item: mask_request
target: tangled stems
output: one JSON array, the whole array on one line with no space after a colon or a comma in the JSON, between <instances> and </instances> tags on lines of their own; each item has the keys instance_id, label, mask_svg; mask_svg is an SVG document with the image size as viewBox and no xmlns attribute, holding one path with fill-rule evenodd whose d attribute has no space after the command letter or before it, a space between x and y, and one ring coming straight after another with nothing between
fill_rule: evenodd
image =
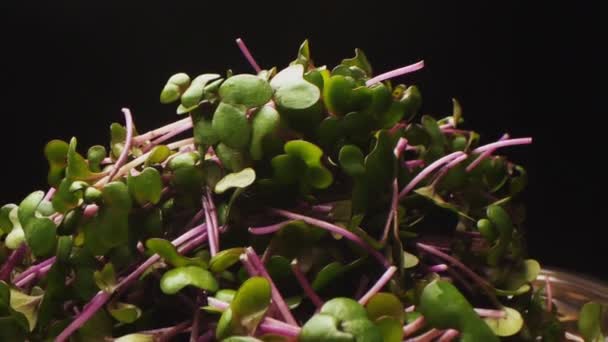
<instances>
[{"instance_id":1,"label":"tangled stems","mask_svg":"<svg viewBox=\"0 0 608 342\"><path fill-rule=\"evenodd\" d=\"M118 172L120 167L125 163L130 152L132 144L133 128L133 121L131 113L128 108L123 108L122 110L124 114L125 118L126 126L126 135L125 144L123 148L119 157L114 165L112 170L110 174L106 180L110 181L115 177Z\"/></svg>"}]
</instances>

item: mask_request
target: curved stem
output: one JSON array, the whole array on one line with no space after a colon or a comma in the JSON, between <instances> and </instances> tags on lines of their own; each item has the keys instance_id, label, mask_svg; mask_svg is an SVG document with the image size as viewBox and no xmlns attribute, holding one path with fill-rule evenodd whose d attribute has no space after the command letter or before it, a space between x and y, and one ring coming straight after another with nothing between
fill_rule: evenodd
<instances>
[{"instance_id":1,"label":"curved stem","mask_svg":"<svg viewBox=\"0 0 608 342\"><path fill-rule=\"evenodd\" d=\"M429 165L414 177L399 194L399 199L403 198L419 183L427 176L438 168L444 164L449 162L454 159L464 155L464 152L458 151L447 155L435 161Z\"/></svg>"},{"instance_id":2,"label":"curved stem","mask_svg":"<svg viewBox=\"0 0 608 342\"><path fill-rule=\"evenodd\" d=\"M495 150L496 149L488 149L480 154L476 159L467 166L466 171L466 172L470 172L476 167L485 159L491 155ZM509 138L509 134L505 133L498 141L503 141Z\"/></svg>"},{"instance_id":3,"label":"curved stem","mask_svg":"<svg viewBox=\"0 0 608 342\"><path fill-rule=\"evenodd\" d=\"M146 141L154 139L154 138L162 136L172 131L177 127L185 126L192 127L192 120L190 116L178 121L168 124L164 126L148 132L144 134L139 135L133 138L133 144L139 145Z\"/></svg>"},{"instance_id":4,"label":"curved stem","mask_svg":"<svg viewBox=\"0 0 608 342\"><path fill-rule=\"evenodd\" d=\"M0 281L5 281L9 280L11 272L17 264L19 264L25 255L27 248L26 244L22 243L19 247L12 252L8 259L0 269Z\"/></svg>"},{"instance_id":5,"label":"curved stem","mask_svg":"<svg viewBox=\"0 0 608 342\"><path fill-rule=\"evenodd\" d=\"M251 234L256 235L260 235L271 234L278 231L284 226L293 220L286 220L275 224L266 226L256 227L249 227L248 230Z\"/></svg>"},{"instance_id":6,"label":"curved stem","mask_svg":"<svg viewBox=\"0 0 608 342\"><path fill-rule=\"evenodd\" d=\"M412 322L408 324L403 327L403 337L405 337L409 336L413 334L424 327L426 323L425 318L421 316L417 318Z\"/></svg>"},{"instance_id":7,"label":"curved stem","mask_svg":"<svg viewBox=\"0 0 608 342\"><path fill-rule=\"evenodd\" d=\"M344 228L331 223L307 216L280 209L271 208L270 211L275 214L288 218L296 220L301 220L309 224L329 231L342 236L359 245L375 257L384 267L388 268L390 264L384 256L367 243L360 237Z\"/></svg>"},{"instance_id":8,"label":"curved stem","mask_svg":"<svg viewBox=\"0 0 608 342\"><path fill-rule=\"evenodd\" d=\"M453 329L449 329L445 331L438 340L438 342L449 342L453 340L459 336L460 334L461 333L457 330Z\"/></svg>"},{"instance_id":9,"label":"curved stem","mask_svg":"<svg viewBox=\"0 0 608 342\"><path fill-rule=\"evenodd\" d=\"M111 181L118 172L120 168L126 161L130 152L132 144L133 130L133 122L131 113L128 108L123 108L122 110L125 117L126 127L126 132L127 130L126 136L125 143L122 150L120 155L116 162L113 166L112 170L107 180L108 182Z\"/></svg>"},{"instance_id":10,"label":"curved stem","mask_svg":"<svg viewBox=\"0 0 608 342\"><path fill-rule=\"evenodd\" d=\"M496 142L481 146L477 148L472 151L474 153L481 153L487 150L492 150L497 149L503 147L519 145L532 144L532 137L526 137L524 138L509 139L505 140Z\"/></svg>"},{"instance_id":11,"label":"curved stem","mask_svg":"<svg viewBox=\"0 0 608 342\"><path fill-rule=\"evenodd\" d=\"M304 291L304 292L309 298L318 310L323 305L323 301L314 290L306 277L300 268L296 258L291 263L292 270L298 282Z\"/></svg>"}]
</instances>

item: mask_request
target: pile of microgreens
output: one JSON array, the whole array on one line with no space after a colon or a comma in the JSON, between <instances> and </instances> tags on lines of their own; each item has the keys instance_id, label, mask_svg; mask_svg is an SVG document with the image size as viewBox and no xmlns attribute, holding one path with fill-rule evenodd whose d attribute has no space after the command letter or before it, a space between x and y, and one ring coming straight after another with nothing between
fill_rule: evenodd
<instances>
[{"instance_id":1,"label":"pile of microgreens","mask_svg":"<svg viewBox=\"0 0 608 342\"><path fill-rule=\"evenodd\" d=\"M313 65L307 41L302 44L295 60L283 69L260 69L241 39L236 41L256 74L202 74L192 79L183 72L170 77L160 95L161 103L179 102L177 112L183 119L143 134L137 133L130 110L123 109L126 125L111 124L109 146L91 146L83 157L77 150L77 139L49 141L44 151L49 163L49 191L34 191L18 205L7 204L0 211L0 340L147 341L160 340L223 341L444 341L559 340L567 336L552 301L549 288L534 290L530 286L541 268L536 260L527 259L521 226L525 210L518 200L527 180L524 168L495 153L501 148L532 143L530 138L510 138L507 133L497 141L482 145L478 134L464 128L459 102L453 101L453 114L439 120L419 113L422 98L416 86L394 85L388 80L423 68L422 62L375 76L362 50L332 69ZM589 306L583 336L597 336L602 307ZM176 140L187 132L192 136Z\"/></svg>"}]
</instances>

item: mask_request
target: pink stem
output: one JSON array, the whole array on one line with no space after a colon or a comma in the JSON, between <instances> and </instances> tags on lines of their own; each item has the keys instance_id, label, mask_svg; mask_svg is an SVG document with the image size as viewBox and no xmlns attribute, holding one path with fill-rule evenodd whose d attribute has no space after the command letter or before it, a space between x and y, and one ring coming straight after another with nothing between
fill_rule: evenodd
<instances>
[{"instance_id":1,"label":"pink stem","mask_svg":"<svg viewBox=\"0 0 608 342\"><path fill-rule=\"evenodd\" d=\"M266 333L289 337L294 338L298 336L300 332L299 328L288 325L281 325L268 322L264 320L260 323L259 328L262 333Z\"/></svg>"},{"instance_id":2,"label":"pink stem","mask_svg":"<svg viewBox=\"0 0 608 342\"><path fill-rule=\"evenodd\" d=\"M370 86L376 83L378 83L388 79L407 74L418 70L424 68L424 60L419 61L419 62L387 72L379 75L366 81L366 86Z\"/></svg>"},{"instance_id":3,"label":"pink stem","mask_svg":"<svg viewBox=\"0 0 608 342\"><path fill-rule=\"evenodd\" d=\"M433 181L433 185L437 184L447 173L449 170L468 158L468 155L465 154L455 158L446 165L440 169L440 170Z\"/></svg>"},{"instance_id":4,"label":"pink stem","mask_svg":"<svg viewBox=\"0 0 608 342\"><path fill-rule=\"evenodd\" d=\"M272 234L273 233L278 231L287 224L293 221L291 220L286 220L275 224L266 226L256 227L249 227L248 230L251 234L258 235Z\"/></svg>"},{"instance_id":5,"label":"pink stem","mask_svg":"<svg viewBox=\"0 0 608 342\"><path fill-rule=\"evenodd\" d=\"M310 283L300 268L298 264L297 259L294 259L291 264L292 269L295 276L300 285L305 293L315 306L318 310L324 303L323 300L316 294Z\"/></svg>"},{"instance_id":6,"label":"pink stem","mask_svg":"<svg viewBox=\"0 0 608 342\"><path fill-rule=\"evenodd\" d=\"M186 131L191 128L192 128L192 124L191 123L187 123L187 124L181 126L176 129L161 136L152 141L149 145L146 145L146 146L143 150L144 153L149 151L150 150L154 147L180 134Z\"/></svg>"},{"instance_id":7,"label":"pink stem","mask_svg":"<svg viewBox=\"0 0 608 342\"><path fill-rule=\"evenodd\" d=\"M532 137L527 137L525 138L509 139L492 143L478 147L471 152L476 153L481 153L487 150L494 150L502 147L519 145L532 144Z\"/></svg>"},{"instance_id":8,"label":"pink stem","mask_svg":"<svg viewBox=\"0 0 608 342\"><path fill-rule=\"evenodd\" d=\"M457 330L453 329L449 329L445 331L438 340L438 342L449 342L453 340L459 336L460 334L461 333Z\"/></svg>"},{"instance_id":9,"label":"pink stem","mask_svg":"<svg viewBox=\"0 0 608 342\"><path fill-rule=\"evenodd\" d=\"M501 310L487 309L478 308L474 308L474 310L480 317L499 318L504 318L506 315L505 311Z\"/></svg>"},{"instance_id":10,"label":"pink stem","mask_svg":"<svg viewBox=\"0 0 608 342\"><path fill-rule=\"evenodd\" d=\"M399 159L402 153L406 148L408 145L408 140L404 138L399 138L399 139L394 149L394 154L397 159Z\"/></svg>"},{"instance_id":11,"label":"pink stem","mask_svg":"<svg viewBox=\"0 0 608 342\"><path fill-rule=\"evenodd\" d=\"M466 172L470 172L476 167L485 159L491 155L495 150L496 149L490 149L483 152L472 162L467 166L466 171ZM509 134L505 133L498 141L502 141L508 139L509 139Z\"/></svg>"},{"instance_id":12,"label":"pink stem","mask_svg":"<svg viewBox=\"0 0 608 342\"><path fill-rule=\"evenodd\" d=\"M192 127L192 120L190 116L188 117L148 132L144 134L139 135L133 138L133 144L139 145L146 141L154 139L154 138L162 136L172 131L177 127L178 128L183 126Z\"/></svg>"},{"instance_id":13,"label":"pink stem","mask_svg":"<svg viewBox=\"0 0 608 342\"><path fill-rule=\"evenodd\" d=\"M43 201L50 201L55 193L56 191L57 190L53 187L51 187L44 196Z\"/></svg>"},{"instance_id":14,"label":"pink stem","mask_svg":"<svg viewBox=\"0 0 608 342\"><path fill-rule=\"evenodd\" d=\"M123 148L119 157L114 165L113 164L112 170L108 178L108 182L112 181L112 180L117 173L121 166L125 163L127 159L132 145L133 131L133 122L131 113L128 108L123 108L122 110L125 117L126 125L126 132L127 130L125 144Z\"/></svg>"},{"instance_id":15,"label":"pink stem","mask_svg":"<svg viewBox=\"0 0 608 342\"><path fill-rule=\"evenodd\" d=\"M260 275L258 271L253 265L249 259L246 254L242 254L239 258L245 269L249 275L251 277L258 276Z\"/></svg>"},{"instance_id":16,"label":"pink stem","mask_svg":"<svg viewBox=\"0 0 608 342\"><path fill-rule=\"evenodd\" d=\"M93 316L110 298L111 294L104 291L100 291L95 296L78 316L75 320L70 323L60 334L55 341L62 342L67 340L70 336ZM160 259L159 254L154 254L143 263L134 271L124 278L115 286L115 291L123 290L121 289L130 285L143 274L146 269L147 269ZM190 230L171 242L175 245L179 245L204 232L204 225L201 225Z\"/></svg>"},{"instance_id":17,"label":"pink stem","mask_svg":"<svg viewBox=\"0 0 608 342\"><path fill-rule=\"evenodd\" d=\"M451 161L454 159L464 155L464 153L460 151L457 151L443 157L435 161L429 165L414 177L406 186L399 195L399 199L403 198L419 183L427 176L442 165Z\"/></svg>"},{"instance_id":18,"label":"pink stem","mask_svg":"<svg viewBox=\"0 0 608 342\"><path fill-rule=\"evenodd\" d=\"M546 308L548 312L551 312L552 310L552 287L550 279L551 278L547 276L545 279L546 287Z\"/></svg>"},{"instance_id":19,"label":"pink stem","mask_svg":"<svg viewBox=\"0 0 608 342\"><path fill-rule=\"evenodd\" d=\"M261 69L255 60L247 47L244 42L241 38L236 38L236 42L239 48L243 54L255 71L257 73L258 73L262 70Z\"/></svg>"},{"instance_id":20,"label":"pink stem","mask_svg":"<svg viewBox=\"0 0 608 342\"><path fill-rule=\"evenodd\" d=\"M253 266L261 276L266 278L269 282L271 286L272 292L272 299L275 305L285 320L290 324L298 326L297 322L293 316L290 310L271 277L270 276L258 256L252 248L248 247L245 252L248 258L251 262Z\"/></svg>"},{"instance_id":21,"label":"pink stem","mask_svg":"<svg viewBox=\"0 0 608 342\"><path fill-rule=\"evenodd\" d=\"M333 209L334 208L332 205L328 205L318 204L320 205L315 205L311 207L312 211L319 213L330 213Z\"/></svg>"},{"instance_id":22,"label":"pink stem","mask_svg":"<svg viewBox=\"0 0 608 342\"><path fill-rule=\"evenodd\" d=\"M365 295L358 300L361 305L365 305L369 300L385 286L395 273L397 269L395 266L390 266L379 279L370 289Z\"/></svg>"},{"instance_id":23,"label":"pink stem","mask_svg":"<svg viewBox=\"0 0 608 342\"><path fill-rule=\"evenodd\" d=\"M214 297L207 297L207 301L208 305L212 306L220 310L225 310L230 306L229 303L222 301Z\"/></svg>"},{"instance_id":24,"label":"pink stem","mask_svg":"<svg viewBox=\"0 0 608 342\"><path fill-rule=\"evenodd\" d=\"M190 342L197 342L198 340L199 335L200 319L200 315L201 309L197 306L196 306L194 311L192 325L191 329Z\"/></svg>"},{"instance_id":25,"label":"pink stem","mask_svg":"<svg viewBox=\"0 0 608 342\"><path fill-rule=\"evenodd\" d=\"M30 274L37 273L43 268L49 265L52 265L55 261L56 257L52 257L50 258L45 260L35 265L30 266L29 268L17 275L13 281L16 284L21 281L26 277L30 275Z\"/></svg>"},{"instance_id":26,"label":"pink stem","mask_svg":"<svg viewBox=\"0 0 608 342\"><path fill-rule=\"evenodd\" d=\"M443 333L445 331L433 328L423 334L407 340L405 341L412 342L429 342L431 341Z\"/></svg>"},{"instance_id":27,"label":"pink stem","mask_svg":"<svg viewBox=\"0 0 608 342\"><path fill-rule=\"evenodd\" d=\"M19 247L12 252L8 259L0 269L0 281L8 281L10 277L11 273L15 266L21 262L27 250L27 247L25 243L22 243Z\"/></svg>"},{"instance_id":28,"label":"pink stem","mask_svg":"<svg viewBox=\"0 0 608 342\"><path fill-rule=\"evenodd\" d=\"M414 159L416 160L408 160L403 163L405 167L407 167L410 172L416 167L421 167L425 165L424 161L419 159Z\"/></svg>"},{"instance_id":29,"label":"pink stem","mask_svg":"<svg viewBox=\"0 0 608 342\"><path fill-rule=\"evenodd\" d=\"M417 318L412 322L408 324L403 327L403 337L405 337L409 336L413 334L424 327L426 323L425 318L421 316Z\"/></svg>"},{"instance_id":30,"label":"pink stem","mask_svg":"<svg viewBox=\"0 0 608 342\"><path fill-rule=\"evenodd\" d=\"M355 234L341 227L331 223L285 210L271 208L270 211L275 214L288 218L296 220L301 220L309 224L329 231L342 236L352 241L362 247L377 259L384 267L388 268L390 264L383 255L368 244L361 238Z\"/></svg>"},{"instance_id":31,"label":"pink stem","mask_svg":"<svg viewBox=\"0 0 608 342\"><path fill-rule=\"evenodd\" d=\"M395 221L395 225L398 225L397 221L398 205L398 195L399 191L398 186L398 181L396 177L393 182L392 189L391 207L385 225L381 240L382 244L386 243L392 222Z\"/></svg>"},{"instance_id":32,"label":"pink stem","mask_svg":"<svg viewBox=\"0 0 608 342\"><path fill-rule=\"evenodd\" d=\"M449 267L445 264L439 264L435 265L428 267L428 271L431 272L443 272L447 270L448 268Z\"/></svg>"},{"instance_id":33,"label":"pink stem","mask_svg":"<svg viewBox=\"0 0 608 342\"><path fill-rule=\"evenodd\" d=\"M205 220L207 223L207 233L209 237L209 244L210 252L211 256L215 256L218 252L219 249L216 243L217 242L215 236L215 230L213 226L213 221L211 217L210 206L207 197L203 195L202 203L205 213Z\"/></svg>"},{"instance_id":34,"label":"pink stem","mask_svg":"<svg viewBox=\"0 0 608 342\"><path fill-rule=\"evenodd\" d=\"M408 313L415 311L415 305L411 305L407 307L403 310Z\"/></svg>"},{"instance_id":35,"label":"pink stem","mask_svg":"<svg viewBox=\"0 0 608 342\"><path fill-rule=\"evenodd\" d=\"M581 337L575 334L569 332L565 332L565 336L564 336L566 340L578 342L585 342L585 340Z\"/></svg>"}]
</instances>

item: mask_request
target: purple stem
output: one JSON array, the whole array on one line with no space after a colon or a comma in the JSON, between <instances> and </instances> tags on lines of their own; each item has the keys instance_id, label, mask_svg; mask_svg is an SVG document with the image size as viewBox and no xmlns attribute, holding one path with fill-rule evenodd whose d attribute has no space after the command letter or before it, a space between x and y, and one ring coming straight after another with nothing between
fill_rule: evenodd
<instances>
[{"instance_id":1,"label":"purple stem","mask_svg":"<svg viewBox=\"0 0 608 342\"><path fill-rule=\"evenodd\" d=\"M478 147L471 152L476 153L481 153L487 150L494 150L502 147L518 145L532 144L532 137L524 137L526 138L506 139L508 140L499 141Z\"/></svg>"},{"instance_id":2,"label":"purple stem","mask_svg":"<svg viewBox=\"0 0 608 342\"><path fill-rule=\"evenodd\" d=\"M417 243L417 247L422 250L430 254L434 255L447 261L458 267L463 272L467 275L484 289L490 289L491 285L484 279L482 278L469 268L457 259L447 254L442 252L436 248L432 246L420 243Z\"/></svg>"},{"instance_id":3,"label":"purple stem","mask_svg":"<svg viewBox=\"0 0 608 342\"><path fill-rule=\"evenodd\" d=\"M409 336L413 334L424 327L426 323L425 318L421 316L417 318L412 322L408 324L403 327L403 337L405 337Z\"/></svg>"},{"instance_id":4,"label":"purple stem","mask_svg":"<svg viewBox=\"0 0 608 342\"><path fill-rule=\"evenodd\" d=\"M329 231L342 236L352 241L362 247L372 255L386 268L387 268L391 265L386 258L361 238L355 234L341 227L334 224L307 216L280 209L271 208L270 211L275 214L288 218L296 220L301 220L309 224Z\"/></svg>"},{"instance_id":5,"label":"purple stem","mask_svg":"<svg viewBox=\"0 0 608 342\"><path fill-rule=\"evenodd\" d=\"M495 150L496 149L490 149L483 152L472 162L467 166L466 171L466 172L470 172L476 167L485 159L491 155ZM505 133L498 141L505 141L503 140L509 139L509 134Z\"/></svg>"},{"instance_id":6,"label":"purple stem","mask_svg":"<svg viewBox=\"0 0 608 342\"><path fill-rule=\"evenodd\" d=\"M438 183L447 173L449 170L468 158L468 155L465 154L455 158L444 166L440 170L434 179L432 183L434 185Z\"/></svg>"},{"instance_id":7,"label":"purple stem","mask_svg":"<svg viewBox=\"0 0 608 342\"><path fill-rule=\"evenodd\" d=\"M453 128L447 127L443 128L441 128L442 132L446 134L458 134L467 135L471 133L471 132L465 130Z\"/></svg>"},{"instance_id":8,"label":"purple stem","mask_svg":"<svg viewBox=\"0 0 608 342\"><path fill-rule=\"evenodd\" d=\"M399 139L394 149L394 154L397 159L399 159L402 153L406 148L408 145L408 140L404 138L399 138Z\"/></svg>"},{"instance_id":9,"label":"purple stem","mask_svg":"<svg viewBox=\"0 0 608 342\"><path fill-rule=\"evenodd\" d=\"M209 330L198 338L197 342L210 342L214 340L215 335L215 331L212 329Z\"/></svg>"},{"instance_id":10,"label":"purple stem","mask_svg":"<svg viewBox=\"0 0 608 342\"><path fill-rule=\"evenodd\" d=\"M399 76L413 72L423 68L424 66L424 61L422 60L418 62L404 67L403 67L381 74L370 79L366 82L366 86L370 86L376 83L381 82L385 80Z\"/></svg>"},{"instance_id":11,"label":"purple stem","mask_svg":"<svg viewBox=\"0 0 608 342\"><path fill-rule=\"evenodd\" d=\"M385 286L395 273L397 269L395 266L390 266L379 279L370 289L365 295L358 300L361 305L365 305L369 300Z\"/></svg>"},{"instance_id":12,"label":"purple stem","mask_svg":"<svg viewBox=\"0 0 608 342\"><path fill-rule=\"evenodd\" d=\"M565 332L565 336L564 336L566 340L571 341L581 342L585 342L585 340L581 337L575 334L569 332Z\"/></svg>"},{"instance_id":13,"label":"purple stem","mask_svg":"<svg viewBox=\"0 0 608 342\"><path fill-rule=\"evenodd\" d=\"M193 127L190 123L189 123L184 125L180 126L174 130L167 133L159 137L154 140L148 145L143 149L143 153L147 152L157 145L158 145L184 132Z\"/></svg>"},{"instance_id":14,"label":"purple stem","mask_svg":"<svg viewBox=\"0 0 608 342\"><path fill-rule=\"evenodd\" d=\"M44 196L43 201L50 201L55 193L56 191L57 190L53 187L51 187Z\"/></svg>"},{"instance_id":15,"label":"purple stem","mask_svg":"<svg viewBox=\"0 0 608 342\"><path fill-rule=\"evenodd\" d=\"M46 275L50 270L53 265L49 264L37 270L37 272L29 274L18 282L14 282L15 286L23 288L24 287L29 287L32 282L38 278L42 278L46 276Z\"/></svg>"},{"instance_id":16,"label":"purple stem","mask_svg":"<svg viewBox=\"0 0 608 342\"><path fill-rule=\"evenodd\" d=\"M252 247L247 247L245 252L252 265L262 277L265 277L269 282L271 286L272 292L272 299L275 305L287 323L298 326L298 324L280 293L274 282L268 273L258 256L255 252Z\"/></svg>"},{"instance_id":17,"label":"purple stem","mask_svg":"<svg viewBox=\"0 0 608 342\"><path fill-rule=\"evenodd\" d=\"M436 265L431 266L426 269L430 272L435 272L435 273L447 271L448 267L446 264L438 264Z\"/></svg>"},{"instance_id":18,"label":"purple stem","mask_svg":"<svg viewBox=\"0 0 608 342\"><path fill-rule=\"evenodd\" d=\"M449 342L453 340L459 336L460 334L461 333L457 330L453 329L447 329L441 336L438 340L438 342Z\"/></svg>"},{"instance_id":19,"label":"purple stem","mask_svg":"<svg viewBox=\"0 0 608 342\"><path fill-rule=\"evenodd\" d=\"M52 257L50 258L30 267L23 272L16 276L13 282L16 286L21 287L26 284L32 279L41 273L45 274L46 272L42 273L44 269L50 269L50 267L55 261L57 257Z\"/></svg>"},{"instance_id":20,"label":"purple stem","mask_svg":"<svg viewBox=\"0 0 608 342\"><path fill-rule=\"evenodd\" d=\"M399 195L399 199L403 198L420 182L426 177L442 165L449 162L454 159L459 157L463 155L464 153L460 151L457 151L443 157L435 161L429 165L414 177L406 186Z\"/></svg>"},{"instance_id":21,"label":"purple stem","mask_svg":"<svg viewBox=\"0 0 608 342\"><path fill-rule=\"evenodd\" d=\"M123 108L122 111L125 117L126 125L126 135L125 144L123 148L119 157L114 165L113 164L112 170L108 178L108 182L110 182L118 172L120 168L126 161L132 145L133 131L133 122L131 113L128 108Z\"/></svg>"},{"instance_id":22,"label":"purple stem","mask_svg":"<svg viewBox=\"0 0 608 342\"><path fill-rule=\"evenodd\" d=\"M424 161L419 159L414 159L416 160L408 160L403 162L403 165L408 168L408 169L410 172L415 168L424 166Z\"/></svg>"},{"instance_id":23,"label":"purple stem","mask_svg":"<svg viewBox=\"0 0 608 342\"><path fill-rule=\"evenodd\" d=\"M395 226L398 226L397 218L398 206L398 195L399 191L398 186L398 182L397 178L395 178L392 185L392 190L391 207L387 219L381 239L382 244L386 243L392 222L395 221Z\"/></svg>"},{"instance_id":24,"label":"purple stem","mask_svg":"<svg viewBox=\"0 0 608 342\"><path fill-rule=\"evenodd\" d=\"M440 330L433 328L423 334L407 340L405 341L412 342L429 342L431 341L440 335L444 332L444 330Z\"/></svg>"},{"instance_id":25,"label":"purple stem","mask_svg":"<svg viewBox=\"0 0 608 342\"><path fill-rule=\"evenodd\" d=\"M250 276L251 277L259 276L260 275L256 268L254 267L249 259L246 254L242 254L239 258L245 269Z\"/></svg>"},{"instance_id":26,"label":"purple stem","mask_svg":"<svg viewBox=\"0 0 608 342\"><path fill-rule=\"evenodd\" d=\"M474 307L474 311L481 317L498 318L503 318L506 316L506 312L502 310L489 309L475 308Z\"/></svg>"},{"instance_id":27,"label":"purple stem","mask_svg":"<svg viewBox=\"0 0 608 342\"><path fill-rule=\"evenodd\" d=\"M546 276L545 279L546 287L545 285L546 297L546 308L548 312L551 312L552 310L552 288L551 284L550 277Z\"/></svg>"},{"instance_id":28,"label":"purple stem","mask_svg":"<svg viewBox=\"0 0 608 342\"><path fill-rule=\"evenodd\" d=\"M230 306L229 303L222 301L214 297L207 297L207 301L209 305L214 307L220 310L224 310L228 308Z\"/></svg>"},{"instance_id":29,"label":"purple stem","mask_svg":"<svg viewBox=\"0 0 608 342\"><path fill-rule=\"evenodd\" d=\"M10 277L12 271L17 264L19 264L25 255L27 248L26 244L22 243L19 247L12 252L8 259L0 269L0 281L8 281Z\"/></svg>"},{"instance_id":30,"label":"purple stem","mask_svg":"<svg viewBox=\"0 0 608 342\"><path fill-rule=\"evenodd\" d=\"M415 305L411 305L407 307L403 310L408 313L415 311Z\"/></svg>"},{"instance_id":31,"label":"purple stem","mask_svg":"<svg viewBox=\"0 0 608 342\"><path fill-rule=\"evenodd\" d=\"M187 118L177 121L156 129L143 134L137 136L133 138L133 144L139 145L146 141L162 136L175 129L183 126L192 127L192 121L189 115Z\"/></svg>"},{"instance_id":32,"label":"purple stem","mask_svg":"<svg viewBox=\"0 0 608 342\"><path fill-rule=\"evenodd\" d=\"M292 222L292 220L288 220L275 224L266 226L258 227L249 227L248 230L251 234L258 235L272 234L273 233L279 230L284 226L290 222Z\"/></svg>"},{"instance_id":33,"label":"purple stem","mask_svg":"<svg viewBox=\"0 0 608 342\"><path fill-rule=\"evenodd\" d=\"M236 38L236 42L239 48L245 57L256 72L257 73L258 73L262 70L261 69L255 60L247 47L244 42L241 38Z\"/></svg>"},{"instance_id":34,"label":"purple stem","mask_svg":"<svg viewBox=\"0 0 608 342\"><path fill-rule=\"evenodd\" d=\"M110 298L111 294L104 291L100 291L95 296L85 307L83 311L65 328L57 338L56 341L61 342L66 341L70 336L93 316ZM118 291L125 287L129 286L133 282L147 269L160 259L159 255L155 254L143 263L134 271L120 281L115 287L115 291ZM175 245L179 245L204 232L204 224L190 230L171 242Z\"/></svg>"},{"instance_id":35,"label":"purple stem","mask_svg":"<svg viewBox=\"0 0 608 342\"><path fill-rule=\"evenodd\" d=\"M204 209L205 215L205 220L207 223L207 233L209 237L209 242L210 252L211 256L215 256L218 252L218 247L216 243L215 235L215 231L213 225L213 221L211 217L210 207L209 202L205 194L202 199L202 204Z\"/></svg>"},{"instance_id":36,"label":"purple stem","mask_svg":"<svg viewBox=\"0 0 608 342\"><path fill-rule=\"evenodd\" d=\"M323 300L316 293L308 280L305 275L300 268L298 264L297 259L294 259L291 264L292 269L295 276L300 285L306 294L318 310L324 304Z\"/></svg>"},{"instance_id":37,"label":"purple stem","mask_svg":"<svg viewBox=\"0 0 608 342\"><path fill-rule=\"evenodd\" d=\"M311 207L311 209L313 212L325 214L330 213L334 208L334 206L329 204L318 204L320 205L315 205Z\"/></svg>"},{"instance_id":38,"label":"purple stem","mask_svg":"<svg viewBox=\"0 0 608 342\"><path fill-rule=\"evenodd\" d=\"M263 333L271 334L289 337L294 338L299 335L300 329L289 325L282 325L274 324L266 321L262 321L259 326L259 330Z\"/></svg>"},{"instance_id":39,"label":"purple stem","mask_svg":"<svg viewBox=\"0 0 608 342\"><path fill-rule=\"evenodd\" d=\"M192 323L190 342L197 342L198 340L199 335L199 331L200 321L199 323L200 317L200 313L201 311L198 305L195 308Z\"/></svg>"}]
</instances>

